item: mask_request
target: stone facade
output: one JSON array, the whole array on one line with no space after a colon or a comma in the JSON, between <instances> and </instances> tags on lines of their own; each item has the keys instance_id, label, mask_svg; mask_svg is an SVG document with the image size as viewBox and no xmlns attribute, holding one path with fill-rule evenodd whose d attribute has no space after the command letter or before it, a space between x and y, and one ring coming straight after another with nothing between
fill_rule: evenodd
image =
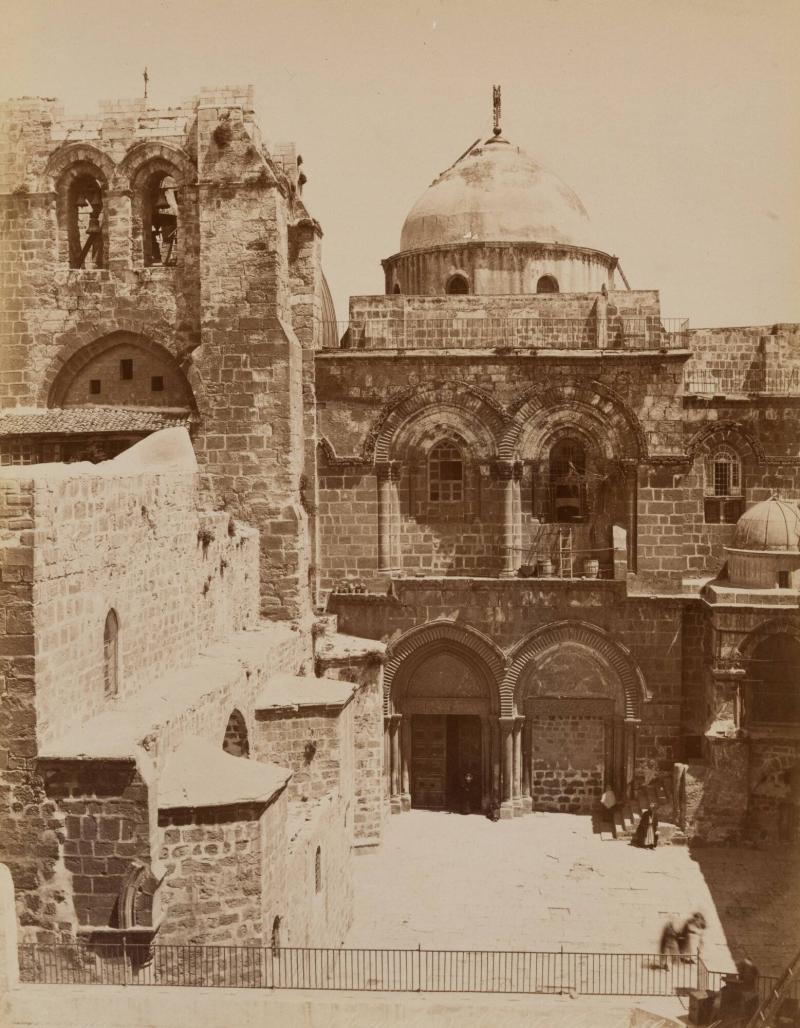
<instances>
[{"instance_id":1,"label":"stone facade","mask_svg":"<svg viewBox=\"0 0 800 1028\"><path fill-rule=\"evenodd\" d=\"M3 105L0 198L4 295L0 392L0 855L13 872L23 939L124 937L253 945L338 945L350 921L353 848L379 844L385 815L421 805L510 818L537 809L592 812L603 790L630 804L643 786L666 789L678 822L698 838L791 838L797 826L799 717L792 682L799 642L795 545L756 564L734 546L737 519L773 494L800 497L800 328L796 325L700 330L662 314L657 290L628 290L617 259L579 236L588 222L577 197L565 224L564 191L499 136L463 156L488 175L478 201L471 173L439 210L441 190L414 208L402 250L385 261L386 295L352 297L348 330L340 337L320 262L321 231L301 198L305 175L292 145L264 146L249 89L206 91L179 107L151 111L143 101L106 103L95 116L66 120L56 101L23 99ZM507 175L525 204L490 186ZM465 170L458 162L436 182L448 184Z\"/></svg>"}]
</instances>

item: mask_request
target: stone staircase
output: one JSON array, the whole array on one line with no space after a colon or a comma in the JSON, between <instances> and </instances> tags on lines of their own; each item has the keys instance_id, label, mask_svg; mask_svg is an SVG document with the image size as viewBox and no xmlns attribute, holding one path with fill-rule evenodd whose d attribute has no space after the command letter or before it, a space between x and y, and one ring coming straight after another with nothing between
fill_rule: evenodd
<instances>
[{"instance_id":1,"label":"stone staircase","mask_svg":"<svg viewBox=\"0 0 800 1028\"><path fill-rule=\"evenodd\" d=\"M688 842L685 833L676 825L666 818L672 815L672 803L662 783L656 781L640 788L635 798L619 804L611 811L606 814L603 836L615 839L622 839L629 842L634 836L644 811L654 802L658 815L659 845L684 845Z\"/></svg>"}]
</instances>

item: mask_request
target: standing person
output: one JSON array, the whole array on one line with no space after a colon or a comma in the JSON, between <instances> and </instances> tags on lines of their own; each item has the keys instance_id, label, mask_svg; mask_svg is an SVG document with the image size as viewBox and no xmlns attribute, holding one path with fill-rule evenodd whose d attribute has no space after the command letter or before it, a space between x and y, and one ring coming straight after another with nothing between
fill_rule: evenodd
<instances>
[{"instance_id":1,"label":"standing person","mask_svg":"<svg viewBox=\"0 0 800 1028\"><path fill-rule=\"evenodd\" d=\"M655 849L658 841L658 818L654 802L650 803L647 809L643 811L635 834L631 844L644 848Z\"/></svg>"},{"instance_id":2,"label":"standing person","mask_svg":"<svg viewBox=\"0 0 800 1028\"><path fill-rule=\"evenodd\" d=\"M688 963L695 963L695 957L699 957L702 946L703 933L706 927L706 921L701 913L695 912L684 924L679 934L679 942L682 955L682 961Z\"/></svg>"},{"instance_id":3,"label":"standing person","mask_svg":"<svg viewBox=\"0 0 800 1028\"><path fill-rule=\"evenodd\" d=\"M665 925L662 931L660 943L660 967L665 970L679 957L679 933L670 919Z\"/></svg>"}]
</instances>

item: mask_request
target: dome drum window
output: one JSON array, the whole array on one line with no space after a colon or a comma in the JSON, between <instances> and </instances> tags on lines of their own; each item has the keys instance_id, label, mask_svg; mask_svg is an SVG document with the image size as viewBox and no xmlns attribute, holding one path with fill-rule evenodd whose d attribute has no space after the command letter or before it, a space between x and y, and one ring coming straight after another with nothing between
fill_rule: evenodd
<instances>
[{"instance_id":1,"label":"dome drum window","mask_svg":"<svg viewBox=\"0 0 800 1028\"><path fill-rule=\"evenodd\" d=\"M469 282L467 276L462 273L454 273L447 281L445 288L446 295L467 295L470 291Z\"/></svg>"},{"instance_id":2,"label":"dome drum window","mask_svg":"<svg viewBox=\"0 0 800 1028\"><path fill-rule=\"evenodd\" d=\"M536 291L539 294L554 294L559 292L559 285L557 279L551 275L544 275L538 279Z\"/></svg>"},{"instance_id":3,"label":"dome drum window","mask_svg":"<svg viewBox=\"0 0 800 1028\"><path fill-rule=\"evenodd\" d=\"M103 649L104 692L107 697L115 697L118 693L119 682L118 663L118 635L119 625L117 616L113 609L109 611L105 619Z\"/></svg>"}]
</instances>

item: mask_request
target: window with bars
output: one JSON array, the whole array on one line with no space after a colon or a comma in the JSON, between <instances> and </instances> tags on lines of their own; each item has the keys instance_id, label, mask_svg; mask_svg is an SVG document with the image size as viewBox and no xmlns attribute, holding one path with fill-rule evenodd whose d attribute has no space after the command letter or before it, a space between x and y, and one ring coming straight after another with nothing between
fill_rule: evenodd
<instances>
[{"instance_id":1,"label":"window with bars","mask_svg":"<svg viewBox=\"0 0 800 1028\"><path fill-rule=\"evenodd\" d=\"M705 495L705 522L710 523L736 523L743 512L744 506L743 502L741 461L737 453L724 447L716 451L706 462L704 491Z\"/></svg>"},{"instance_id":2,"label":"window with bars","mask_svg":"<svg viewBox=\"0 0 800 1028\"><path fill-rule=\"evenodd\" d=\"M461 451L453 441L445 441L438 444L431 450L428 461L429 483L429 502L462 502L464 498L464 463Z\"/></svg>"}]
</instances>

